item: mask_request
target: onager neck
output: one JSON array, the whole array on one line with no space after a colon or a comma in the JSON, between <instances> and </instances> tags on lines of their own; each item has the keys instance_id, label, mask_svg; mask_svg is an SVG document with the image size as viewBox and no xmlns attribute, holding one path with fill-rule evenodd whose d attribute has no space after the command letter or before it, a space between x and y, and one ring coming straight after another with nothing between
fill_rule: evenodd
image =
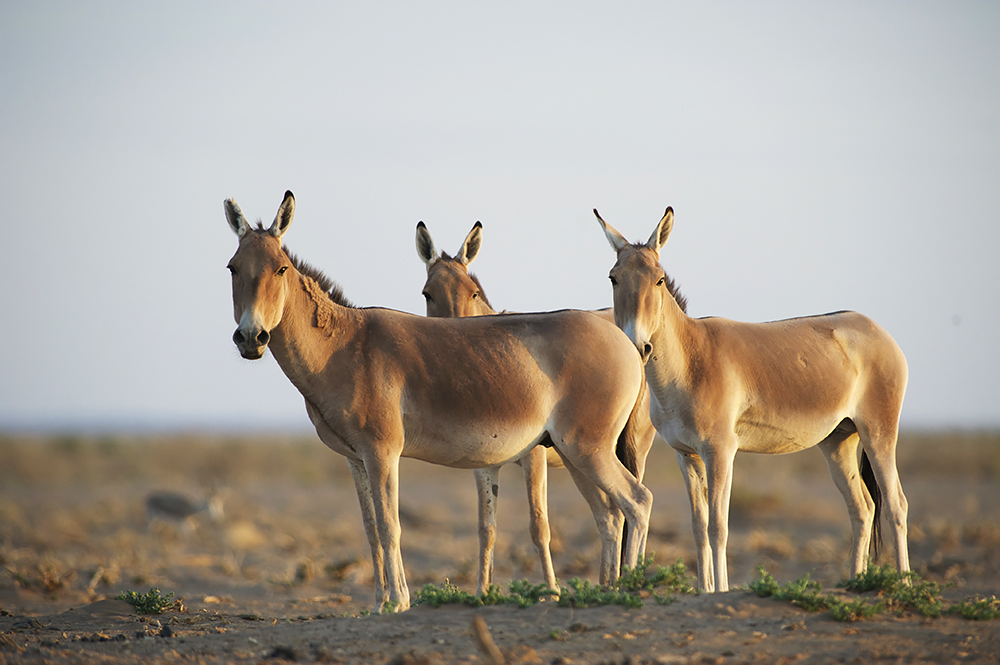
<instances>
[{"instance_id":1,"label":"onager neck","mask_svg":"<svg viewBox=\"0 0 1000 665\"><path fill-rule=\"evenodd\" d=\"M310 379L322 374L333 354L347 345L354 335L354 327L350 322L352 309L335 303L313 278L299 274L299 288L290 289L287 295L281 321L271 333L270 348L278 364L294 385L307 397L312 393L309 387Z\"/></svg>"},{"instance_id":2,"label":"onager neck","mask_svg":"<svg viewBox=\"0 0 1000 665\"><path fill-rule=\"evenodd\" d=\"M701 356L697 349L702 345L702 331L698 322L687 315L672 297L665 300L660 316L659 324L650 339L653 349L652 354L646 365L647 378L654 393L658 398L665 395L665 391L689 386L698 370L693 367Z\"/></svg>"}]
</instances>

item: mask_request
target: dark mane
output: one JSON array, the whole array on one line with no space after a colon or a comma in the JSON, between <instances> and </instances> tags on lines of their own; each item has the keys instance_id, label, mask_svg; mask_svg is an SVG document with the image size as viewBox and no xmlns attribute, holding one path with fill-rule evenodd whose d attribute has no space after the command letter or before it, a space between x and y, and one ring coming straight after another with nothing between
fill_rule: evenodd
<instances>
[{"instance_id":1,"label":"dark mane","mask_svg":"<svg viewBox=\"0 0 1000 665\"><path fill-rule=\"evenodd\" d=\"M345 296L340 286L321 271L295 256L283 243L282 250L299 273L313 279L335 304L346 307L355 307ZM269 233L264 227L262 221L257 219L255 233Z\"/></svg>"},{"instance_id":2,"label":"dark mane","mask_svg":"<svg viewBox=\"0 0 1000 665\"><path fill-rule=\"evenodd\" d=\"M666 280L666 285L669 291L680 308L686 315L687 312L687 299L680 291L678 286L674 280L669 276L665 274Z\"/></svg>"},{"instance_id":3,"label":"dark mane","mask_svg":"<svg viewBox=\"0 0 1000 665\"><path fill-rule=\"evenodd\" d=\"M290 250L283 246L283 250L298 272L316 281L320 287L328 296L332 301L338 305L351 308L355 307L346 297L339 285L321 271L295 256Z\"/></svg>"}]
</instances>

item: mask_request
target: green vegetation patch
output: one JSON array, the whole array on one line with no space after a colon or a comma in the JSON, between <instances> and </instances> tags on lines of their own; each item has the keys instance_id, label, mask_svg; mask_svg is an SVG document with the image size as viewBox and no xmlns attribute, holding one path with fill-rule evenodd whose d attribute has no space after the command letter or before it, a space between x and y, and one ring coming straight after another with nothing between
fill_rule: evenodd
<instances>
[{"instance_id":1,"label":"green vegetation patch","mask_svg":"<svg viewBox=\"0 0 1000 665\"><path fill-rule=\"evenodd\" d=\"M945 613L956 614L972 620L1000 619L1000 601L995 596L988 598L970 598L947 607L941 585L932 581L924 580L915 572L898 573L889 563L882 566L870 566L862 575L841 582L838 586L855 593L876 593L876 598L872 601L861 597L850 602L832 594L821 594L821 584L811 580L809 575L781 586L762 566L757 568L758 577L748 585L748 590L762 597L772 597L779 600L787 600L808 611L829 610L832 618L839 621L853 621L870 618L884 611L902 612L910 611L932 619Z\"/></svg>"},{"instance_id":2,"label":"green vegetation patch","mask_svg":"<svg viewBox=\"0 0 1000 665\"><path fill-rule=\"evenodd\" d=\"M172 591L164 596L157 587L153 587L146 594L142 594L132 591L124 591L114 598L117 600L123 600L134 606L138 614L160 614L175 604Z\"/></svg>"},{"instance_id":3,"label":"green vegetation patch","mask_svg":"<svg viewBox=\"0 0 1000 665\"><path fill-rule=\"evenodd\" d=\"M664 605L672 603L676 599L668 593L696 593L693 579L680 558L674 565L653 568L654 559L652 555L645 557L634 569L625 567L613 588L606 589L575 577L557 591L544 584L533 585L527 580L515 580L510 583L506 595L498 585L491 585L485 593L478 596L462 590L447 580L440 587L429 583L417 592L414 605L429 605L435 608L445 604L462 604L474 607L489 605L516 605L522 608L529 607L547 598L553 598L561 607L592 607L606 605L619 605L631 608L642 608L644 597L652 596L657 603ZM664 590L667 594L657 595L656 590Z\"/></svg>"}]
</instances>

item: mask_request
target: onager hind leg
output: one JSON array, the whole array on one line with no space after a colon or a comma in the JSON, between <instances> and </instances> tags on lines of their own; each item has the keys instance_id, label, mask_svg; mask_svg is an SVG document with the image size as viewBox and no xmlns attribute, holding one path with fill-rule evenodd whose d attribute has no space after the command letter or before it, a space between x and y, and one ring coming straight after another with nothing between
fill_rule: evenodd
<instances>
[{"instance_id":1,"label":"onager hind leg","mask_svg":"<svg viewBox=\"0 0 1000 665\"><path fill-rule=\"evenodd\" d=\"M818 445L825 458L833 481L845 500L852 527L851 566L851 577L855 578L865 572L872 533L875 508L873 500L861 481L857 452L860 439L856 432L837 429Z\"/></svg>"},{"instance_id":2,"label":"onager hind leg","mask_svg":"<svg viewBox=\"0 0 1000 665\"><path fill-rule=\"evenodd\" d=\"M910 570L907 541L907 525L908 503L902 489L896 464L896 448L898 432L898 423L879 428L869 423L857 423L862 445L867 453L876 479L883 493L889 519L893 529L896 567L902 573Z\"/></svg>"},{"instance_id":3,"label":"onager hind leg","mask_svg":"<svg viewBox=\"0 0 1000 665\"><path fill-rule=\"evenodd\" d=\"M621 548L621 514L629 522L628 539L625 549L624 564L633 568L637 565L639 556L645 548L652 502L652 493L637 480L614 455L613 448L609 446L606 453L598 452L584 457L573 449L559 450L578 487L590 503L599 527L610 528L611 532L607 536L602 529L602 586L617 581ZM612 515L602 520L601 510L605 510ZM599 503L588 497L588 493L600 497ZM610 575L606 583L603 574L606 570Z\"/></svg>"},{"instance_id":4,"label":"onager hind leg","mask_svg":"<svg viewBox=\"0 0 1000 665\"><path fill-rule=\"evenodd\" d=\"M604 492L586 475L564 460L565 465L578 489L590 507L595 520L601 541L601 558L599 572L599 582L602 587L609 587L618 579L620 572L619 566L620 560L622 527L624 526L623 514Z\"/></svg>"}]
</instances>

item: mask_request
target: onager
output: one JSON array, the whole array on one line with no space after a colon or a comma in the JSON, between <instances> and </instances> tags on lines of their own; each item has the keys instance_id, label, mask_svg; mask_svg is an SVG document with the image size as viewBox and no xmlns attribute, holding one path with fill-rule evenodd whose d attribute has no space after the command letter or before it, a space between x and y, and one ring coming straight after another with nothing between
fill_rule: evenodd
<instances>
[{"instance_id":1,"label":"onager","mask_svg":"<svg viewBox=\"0 0 1000 665\"><path fill-rule=\"evenodd\" d=\"M900 348L884 329L863 315L850 311L764 323L745 323L719 318L688 318L672 297L658 256L672 229L673 211L669 207L645 244L631 244L593 210L618 258L609 275L614 290L614 320L633 342L646 364L646 374L651 392L651 418L659 433L676 451L690 498L698 562L699 587L707 591L728 591L726 552L733 463L737 451L783 454L819 445L835 483L845 499L852 526L851 576L864 572L873 533L877 552L881 493L885 495L894 532L896 565L900 571L909 571L907 544L907 504L898 476L895 453L899 418L908 376L906 360ZM859 466L857 451L859 443L863 450Z\"/></svg>"},{"instance_id":2,"label":"onager","mask_svg":"<svg viewBox=\"0 0 1000 665\"><path fill-rule=\"evenodd\" d=\"M329 280L288 253L281 244L294 216L294 196L287 191L272 225L266 229L249 225L233 198L223 202L228 223L240 242L228 265L232 278L234 317L238 326L232 337L244 359L260 359L269 348L284 373L304 397L307 412L324 444L348 458L374 560L376 610L406 610L410 600L401 558L398 507L398 463L401 455L456 468L492 468L522 457L541 442L549 439L591 507L602 539L601 584L611 584L618 576L622 513L632 526L626 545L626 565L634 566L644 548L652 496L614 455L620 433L631 447L643 378L641 362L634 346L616 327L588 314L576 312L437 320L380 308L354 308Z\"/></svg>"},{"instance_id":3,"label":"onager","mask_svg":"<svg viewBox=\"0 0 1000 665\"><path fill-rule=\"evenodd\" d=\"M468 270L482 247L482 224L476 221L455 256L438 251L426 225L422 221L417 224L415 241L418 255L427 268L427 278L422 289L425 300L427 316L455 318L499 314L492 307L478 278ZM523 468L529 503L530 533L541 563L543 575L550 588L558 589L550 552L551 533L547 509L547 466L559 468L563 465L557 454L550 448L537 447L522 459L514 461ZM479 502L479 535L480 539L479 588L486 589L492 580L493 558L496 534L496 491L499 481L499 467L475 471ZM642 482L647 456L656 433L648 417L648 389L643 385L643 405L639 414L638 439L634 459L622 461ZM592 312L613 324L612 308Z\"/></svg>"}]
</instances>

